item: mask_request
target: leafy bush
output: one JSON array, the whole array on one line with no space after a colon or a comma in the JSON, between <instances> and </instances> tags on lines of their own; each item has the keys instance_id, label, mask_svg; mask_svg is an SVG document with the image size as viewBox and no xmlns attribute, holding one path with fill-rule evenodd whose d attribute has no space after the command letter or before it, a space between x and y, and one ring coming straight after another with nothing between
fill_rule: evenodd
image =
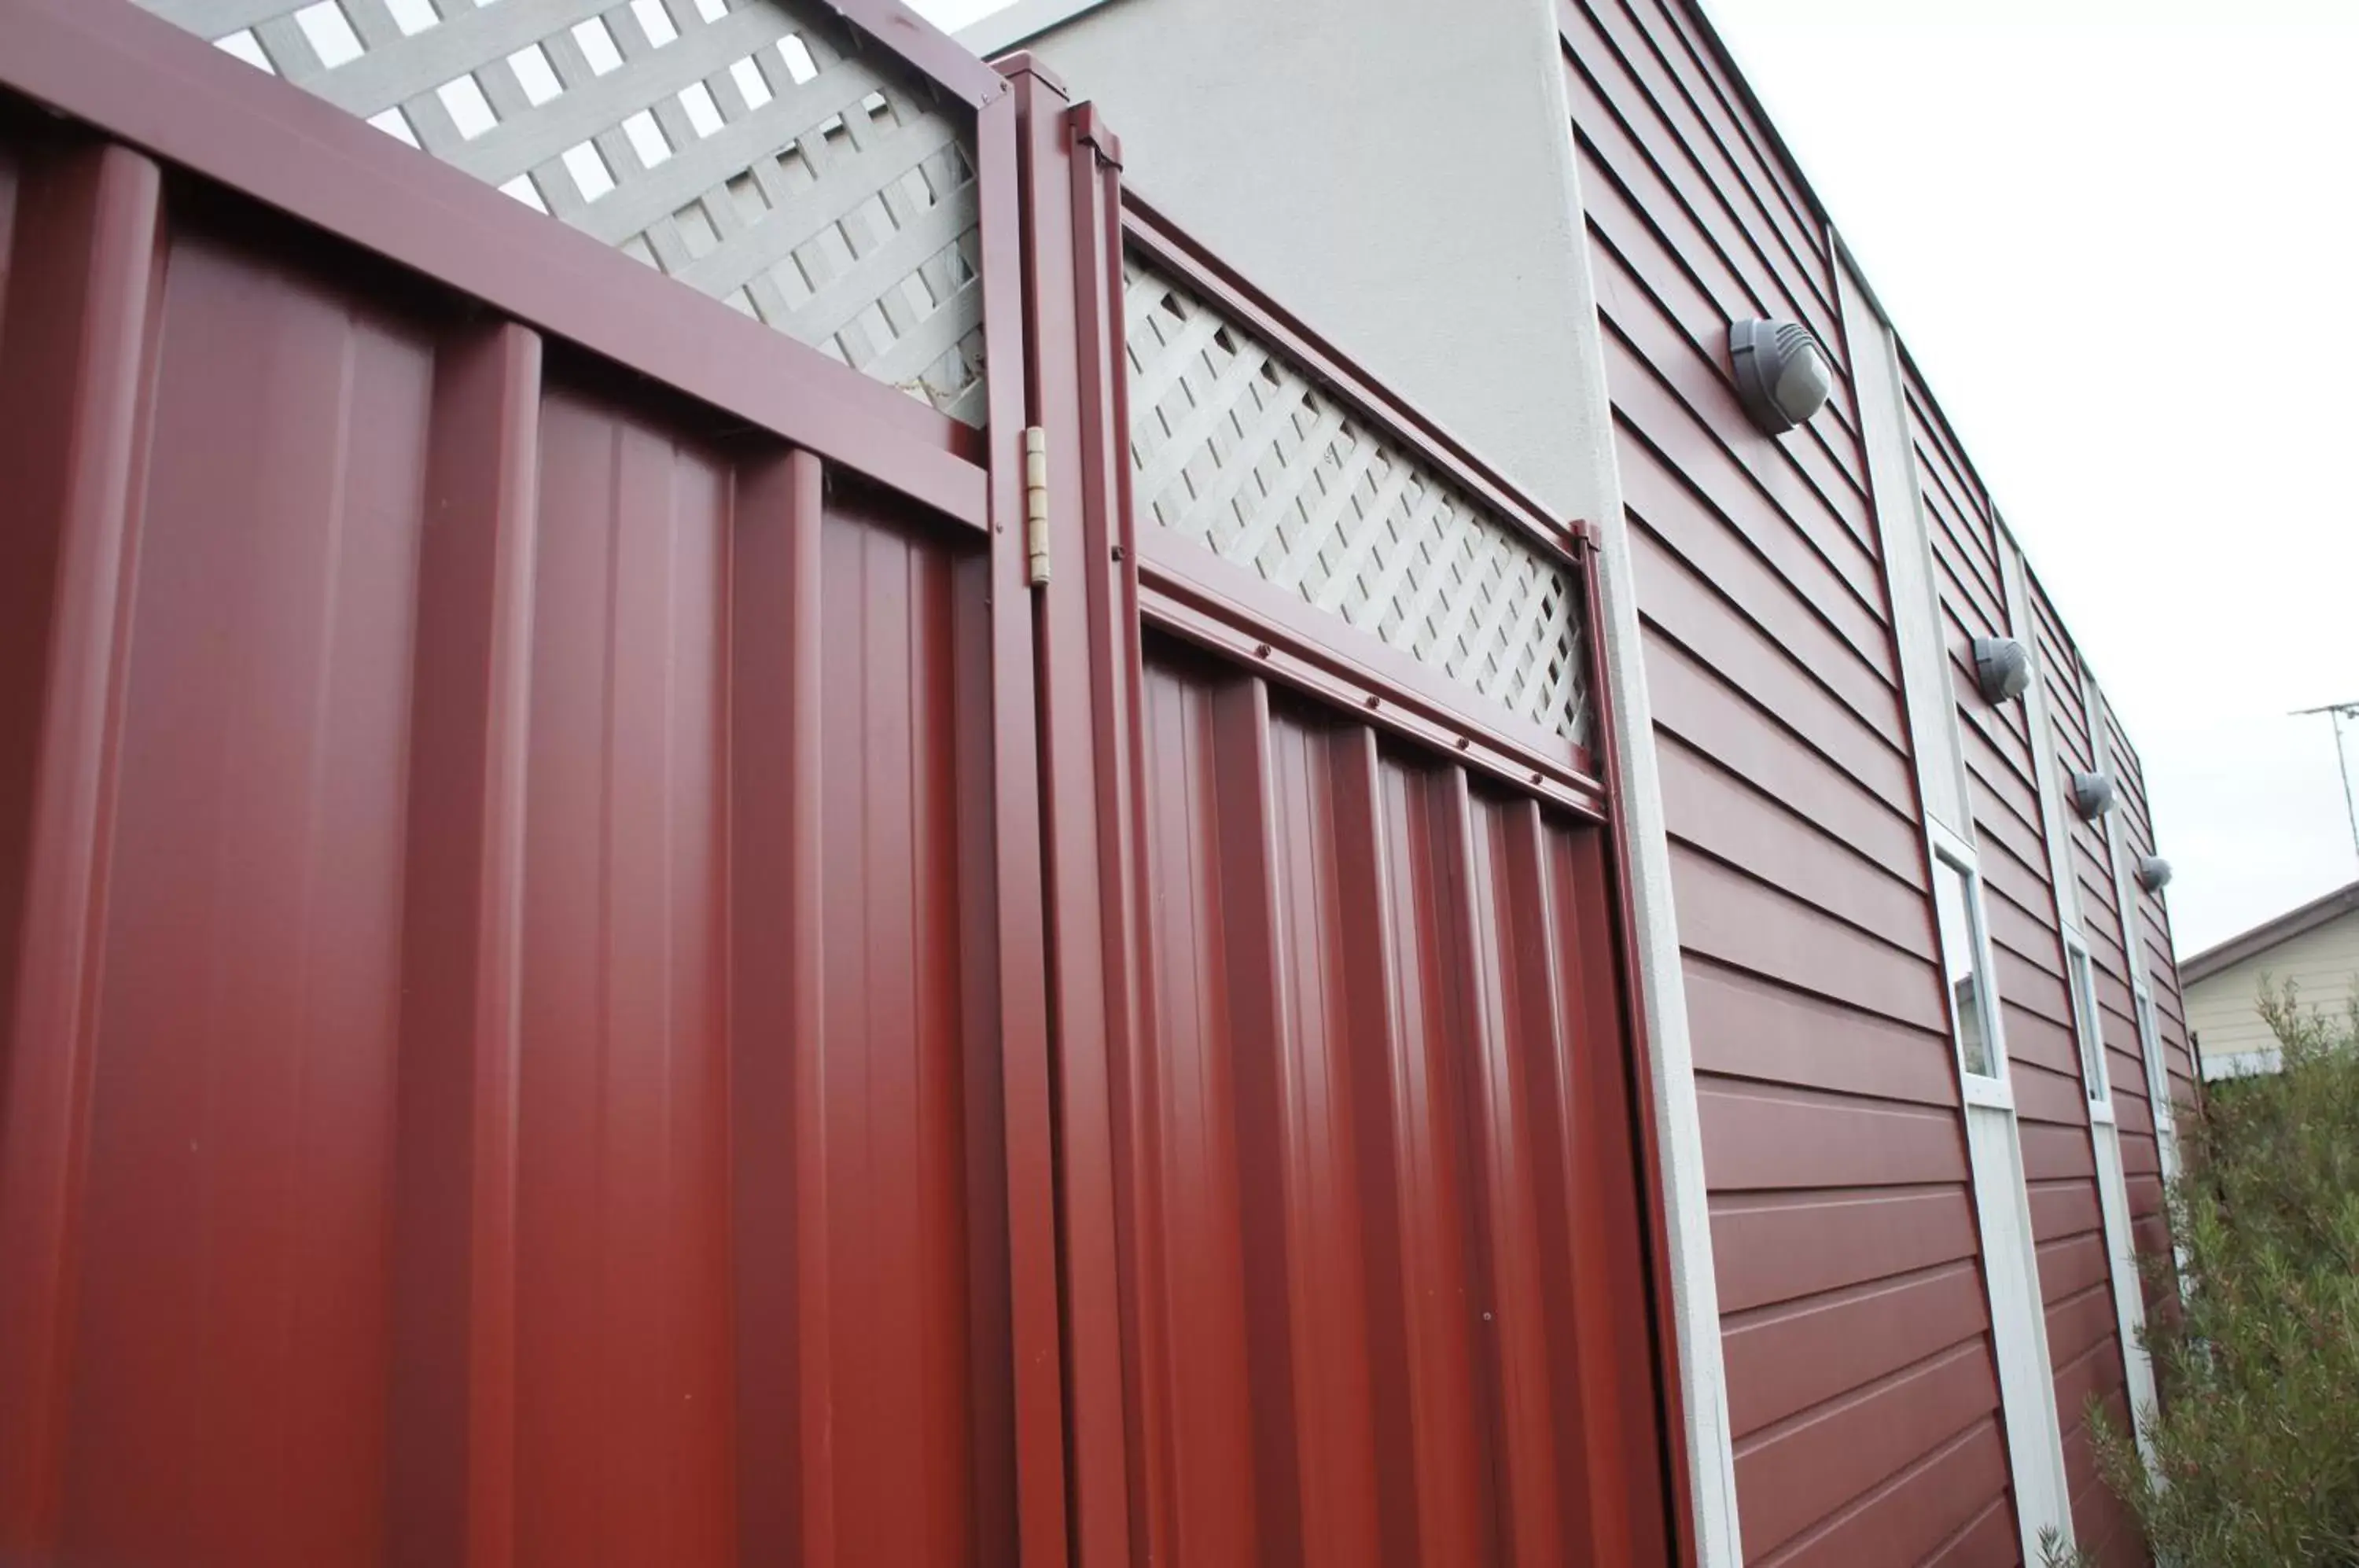
<instances>
[{"instance_id":1,"label":"leafy bush","mask_svg":"<svg viewBox=\"0 0 2359 1568\"><path fill-rule=\"evenodd\" d=\"M2291 985L2262 994L2262 1010L2284 1048L2282 1073L2209 1084L2202 1114L2184 1116L2183 1172L2169 1197L2175 1234L2183 1246L2187 1297L2182 1313L2157 1315L2147 1334L2160 1387L2162 1408L2139 1413L2158 1477L2151 1476L2131 1435L2093 1413L2091 1425L2106 1482L2132 1506L2161 1563L2178 1568L2281 1568L2293 1564L2359 1564L2359 998L2342 1018L2300 1010ZM2050 1551L2057 1565L2079 1560Z\"/></svg>"}]
</instances>

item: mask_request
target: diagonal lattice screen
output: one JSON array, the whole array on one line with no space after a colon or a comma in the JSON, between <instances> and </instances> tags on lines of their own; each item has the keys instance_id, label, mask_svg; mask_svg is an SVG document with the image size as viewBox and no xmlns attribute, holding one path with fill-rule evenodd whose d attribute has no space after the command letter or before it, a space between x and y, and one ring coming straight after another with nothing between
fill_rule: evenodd
<instances>
[{"instance_id":1,"label":"diagonal lattice screen","mask_svg":"<svg viewBox=\"0 0 2359 1568\"><path fill-rule=\"evenodd\" d=\"M973 114L935 93L814 0L137 0L147 9L629 255L973 426L984 422L983 339Z\"/></svg>"},{"instance_id":2,"label":"diagonal lattice screen","mask_svg":"<svg viewBox=\"0 0 2359 1568\"><path fill-rule=\"evenodd\" d=\"M1577 745L1588 743L1588 691L1582 653L1581 604L1570 569L1422 462L1415 452L1324 394L1279 352L1136 256L1125 258L1125 343L1129 365L1134 494L1142 517L1207 544L1220 555Z\"/></svg>"}]
</instances>

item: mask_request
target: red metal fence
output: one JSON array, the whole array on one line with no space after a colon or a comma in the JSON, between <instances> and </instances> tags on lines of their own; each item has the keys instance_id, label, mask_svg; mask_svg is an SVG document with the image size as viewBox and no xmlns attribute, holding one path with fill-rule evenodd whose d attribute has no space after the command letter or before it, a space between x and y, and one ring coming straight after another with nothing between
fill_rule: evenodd
<instances>
[{"instance_id":1,"label":"red metal fence","mask_svg":"<svg viewBox=\"0 0 2359 1568\"><path fill-rule=\"evenodd\" d=\"M1509 708L1583 687L1589 624L1581 544L1120 192L1112 136L1020 66L1013 89L888 6L843 9L973 114L990 419L980 433L584 239L123 4L9 0L0 25L0 1563L1660 1562L1673 1526L1643 1105L1631 1072L1610 800L1576 713L1555 730ZM1328 613L1327 597L1137 522L1124 330L1125 248L1217 303L1409 467L1395 482L1493 517L1483 637ZM1049 577L1027 582L1022 440L1047 433Z\"/></svg>"}]
</instances>

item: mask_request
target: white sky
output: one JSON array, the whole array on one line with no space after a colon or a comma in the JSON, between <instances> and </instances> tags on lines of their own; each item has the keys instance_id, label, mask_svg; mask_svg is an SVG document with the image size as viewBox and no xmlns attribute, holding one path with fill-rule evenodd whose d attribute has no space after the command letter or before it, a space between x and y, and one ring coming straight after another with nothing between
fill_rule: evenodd
<instances>
[{"instance_id":1,"label":"white sky","mask_svg":"<svg viewBox=\"0 0 2359 1568\"><path fill-rule=\"evenodd\" d=\"M1708 6L1847 239L2142 751L2164 853L2178 871L2169 896L2180 952L2190 953L2358 877L2328 721L2287 711L2359 697L2359 0L1709 0ZM921 14L952 27L999 7L993 0L912 0Z\"/></svg>"}]
</instances>

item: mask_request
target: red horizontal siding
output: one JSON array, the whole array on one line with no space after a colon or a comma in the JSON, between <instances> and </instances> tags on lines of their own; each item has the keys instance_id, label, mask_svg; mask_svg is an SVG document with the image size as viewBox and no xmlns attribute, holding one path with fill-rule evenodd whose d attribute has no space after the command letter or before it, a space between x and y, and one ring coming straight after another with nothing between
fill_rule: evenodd
<instances>
[{"instance_id":1,"label":"red horizontal siding","mask_svg":"<svg viewBox=\"0 0 2359 1568\"><path fill-rule=\"evenodd\" d=\"M2008 1481L2004 1436L1995 1416L1985 1418L1898 1475L1887 1479L1852 1508L1805 1537L1759 1562L1763 1568L1845 1568L1851 1564L1890 1562L1985 1565L2015 1564L2019 1558L2013 1515L2005 1495Z\"/></svg>"},{"instance_id":2,"label":"red horizontal siding","mask_svg":"<svg viewBox=\"0 0 2359 1568\"><path fill-rule=\"evenodd\" d=\"M1794 1419L1741 1440L1737 1448L1738 1480L1749 1503L1742 1517L1747 1556L1753 1559L1853 1503L1893 1475L1892 1456L1924 1454L1996 1412L1997 1394L1987 1340L1978 1332L1962 1343Z\"/></svg>"},{"instance_id":3,"label":"red horizontal siding","mask_svg":"<svg viewBox=\"0 0 2359 1568\"><path fill-rule=\"evenodd\" d=\"M1745 779L1752 787L1898 877L1921 878L1925 872L1921 835L1907 814L1778 720L1777 713L1749 700L1743 688L1758 677L1690 655L1651 620L1645 661L1658 728Z\"/></svg>"},{"instance_id":4,"label":"red horizontal siding","mask_svg":"<svg viewBox=\"0 0 2359 1568\"><path fill-rule=\"evenodd\" d=\"M1713 1186L1724 1192L1761 1189L1907 1186L1967 1180L1964 1139L1956 1116L1942 1108L1861 1102L1854 1096L1707 1080L1699 1099L1705 1142L1713 1152Z\"/></svg>"},{"instance_id":5,"label":"red horizontal siding","mask_svg":"<svg viewBox=\"0 0 2359 1568\"><path fill-rule=\"evenodd\" d=\"M1806 321L1846 365L1826 234L1689 16L1661 0L1583 0L1562 10L1573 125L1634 550L1701 1099L1745 1548L1749 1561L1917 1561L1994 1517L2012 1527L1952 1053L1934 952L1925 853L1852 386L1843 373L1828 412L1777 441L1755 432L1730 392L1724 335L1732 320L1777 314Z\"/></svg>"},{"instance_id":6,"label":"red horizontal siding","mask_svg":"<svg viewBox=\"0 0 2359 1568\"><path fill-rule=\"evenodd\" d=\"M1951 1106L1959 1103L1952 1047L1948 1035L1902 1024L1777 983L1757 975L1690 954L1686 963L1686 996L1698 1071L1729 1077L1835 1091L1856 1096Z\"/></svg>"},{"instance_id":7,"label":"red horizontal siding","mask_svg":"<svg viewBox=\"0 0 2359 1568\"><path fill-rule=\"evenodd\" d=\"M1831 1377L1847 1388L1863 1387L1973 1337L1986 1323L1986 1308L1979 1273L1970 1260L1944 1263L1919 1272L1731 1316L1723 1344L1732 1392L1731 1421L1745 1432L1761 1430L1822 1401Z\"/></svg>"},{"instance_id":8,"label":"red horizontal siding","mask_svg":"<svg viewBox=\"0 0 2359 1568\"><path fill-rule=\"evenodd\" d=\"M1722 1308L1731 1314L1756 1305L1790 1301L1975 1256L1978 1248L1969 1197L1962 1186L1946 1186L1866 1193L1811 1191L1714 1195L1712 1219Z\"/></svg>"}]
</instances>

